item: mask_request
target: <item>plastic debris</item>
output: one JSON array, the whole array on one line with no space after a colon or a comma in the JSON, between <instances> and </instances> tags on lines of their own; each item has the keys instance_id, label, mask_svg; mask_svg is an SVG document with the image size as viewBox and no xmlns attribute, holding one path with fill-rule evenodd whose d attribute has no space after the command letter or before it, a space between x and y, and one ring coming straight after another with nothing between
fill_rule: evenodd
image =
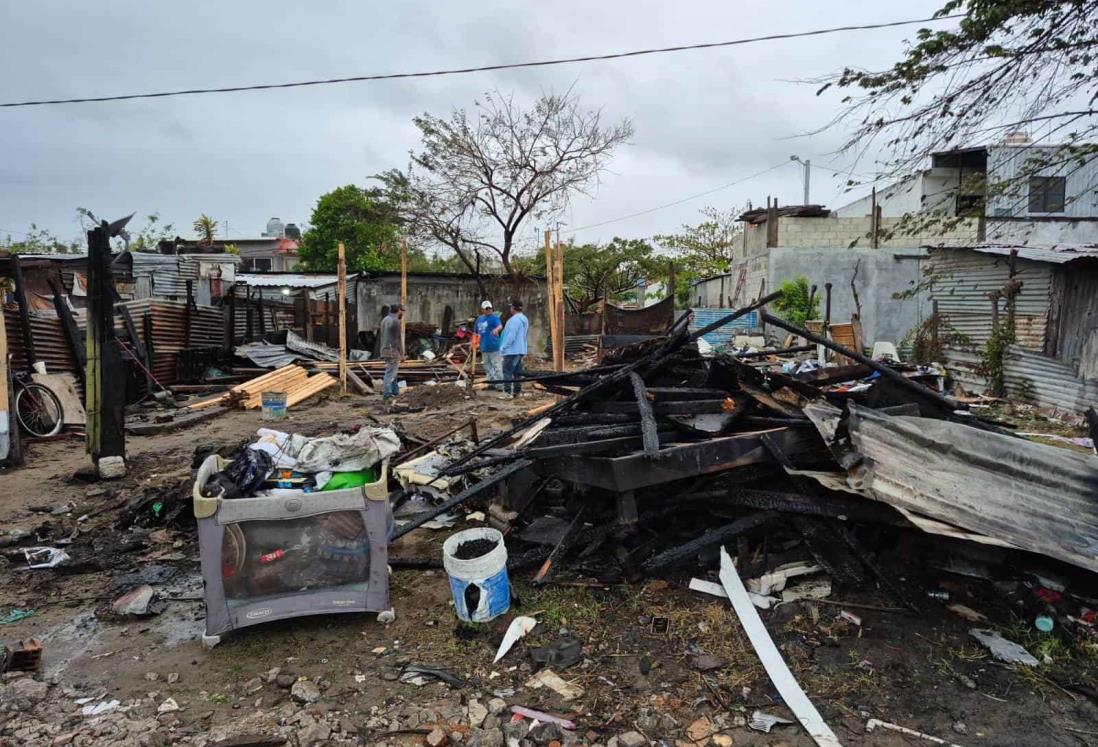
<instances>
[{"instance_id":1,"label":"plastic debris","mask_svg":"<svg viewBox=\"0 0 1098 747\"><path fill-rule=\"evenodd\" d=\"M819 565L803 562L796 562L780 566L756 578L747 580L745 586L749 592L762 595L768 595L785 589L789 579L803 575L809 575L823 570Z\"/></svg>"},{"instance_id":2,"label":"plastic debris","mask_svg":"<svg viewBox=\"0 0 1098 747\"><path fill-rule=\"evenodd\" d=\"M22 570L52 568L68 561L71 557L62 550L54 547L38 547L24 548L23 553L28 564Z\"/></svg>"},{"instance_id":3,"label":"plastic debris","mask_svg":"<svg viewBox=\"0 0 1098 747\"><path fill-rule=\"evenodd\" d=\"M540 711L535 710L516 705L510 707L512 714L526 718L531 718L543 723L551 723L556 724L565 730L572 731L576 730L576 724L572 721Z\"/></svg>"},{"instance_id":4,"label":"plastic debris","mask_svg":"<svg viewBox=\"0 0 1098 747\"><path fill-rule=\"evenodd\" d=\"M756 709L752 714L748 724L751 729L769 734L774 725L790 725L795 723L794 721L773 715Z\"/></svg>"},{"instance_id":5,"label":"plastic debris","mask_svg":"<svg viewBox=\"0 0 1098 747\"><path fill-rule=\"evenodd\" d=\"M492 660L492 664L503 658L519 640L525 638L527 634L537 626L538 621L531 617L527 617L524 615L515 618L507 628L507 632L503 634L503 639L499 645L499 649L496 653L496 658Z\"/></svg>"},{"instance_id":6,"label":"plastic debris","mask_svg":"<svg viewBox=\"0 0 1098 747\"><path fill-rule=\"evenodd\" d=\"M412 684L418 686L422 686L437 680L457 688L462 688L466 684L461 678L451 672L439 668L415 664L409 664L404 669L399 681L406 684Z\"/></svg>"},{"instance_id":7,"label":"plastic debris","mask_svg":"<svg viewBox=\"0 0 1098 747\"><path fill-rule=\"evenodd\" d=\"M574 665L583 659L583 643L580 639L572 637L565 637L554 642L548 646L533 648L529 651L531 659L539 665L563 670Z\"/></svg>"},{"instance_id":8,"label":"plastic debris","mask_svg":"<svg viewBox=\"0 0 1098 747\"><path fill-rule=\"evenodd\" d=\"M955 743L947 741L937 737L905 727L875 719L869 719L866 724L866 732L871 733L878 728L894 731L904 735L914 737L937 744L944 745L948 747L962 747Z\"/></svg>"},{"instance_id":9,"label":"plastic debris","mask_svg":"<svg viewBox=\"0 0 1098 747\"><path fill-rule=\"evenodd\" d=\"M581 686L566 681L550 669L543 669L528 680L524 686L534 689L539 689L543 687L547 687L557 693L567 702L583 695L585 691Z\"/></svg>"},{"instance_id":10,"label":"plastic debris","mask_svg":"<svg viewBox=\"0 0 1098 747\"><path fill-rule=\"evenodd\" d=\"M26 610L17 608L13 608L0 617L0 625L7 625L29 617L34 615L34 610Z\"/></svg>"},{"instance_id":11,"label":"plastic debris","mask_svg":"<svg viewBox=\"0 0 1098 747\"><path fill-rule=\"evenodd\" d=\"M97 716L117 710L122 703L118 700L109 700L83 706L81 709L81 715L88 717L92 717Z\"/></svg>"},{"instance_id":12,"label":"plastic debris","mask_svg":"<svg viewBox=\"0 0 1098 747\"><path fill-rule=\"evenodd\" d=\"M150 616L159 614L163 611L164 603L154 588L149 585L142 585L128 592L115 600L111 606L112 612L118 615L129 616Z\"/></svg>"},{"instance_id":13,"label":"plastic debris","mask_svg":"<svg viewBox=\"0 0 1098 747\"><path fill-rule=\"evenodd\" d=\"M1035 666L1039 664L1038 660L1033 656L1022 646L1006 639L996 632L988 629L972 629L968 632L982 644L987 647L995 658L1008 663L1015 663L1030 666Z\"/></svg>"},{"instance_id":14,"label":"plastic debris","mask_svg":"<svg viewBox=\"0 0 1098 747\"><path fill-rule=\"evenodd\" d=\"M819 747L839 747L840 743L835 734L828 726L792 674L762 622L726 550L722 548L720 559L720 578L731 603L752 645L780 696Z\"/></svg>"}]
</instances>

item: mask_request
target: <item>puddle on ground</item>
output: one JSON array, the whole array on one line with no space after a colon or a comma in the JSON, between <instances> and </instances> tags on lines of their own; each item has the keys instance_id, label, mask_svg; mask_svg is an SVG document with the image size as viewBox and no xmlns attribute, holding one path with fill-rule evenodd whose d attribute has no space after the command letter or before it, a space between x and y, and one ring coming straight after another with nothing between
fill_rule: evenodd
<instances>
[{"instance_id":1,"label":"puddle on ground","mask_svg":"<svg viewBox=\"0 0 1098 747\"><path fill-rule=\"evenodd\" d=\"M47 678L53 678L65 672L69 665L80 655L92 649L99 639L102 632L100 622L91 609L77 614L73 618L51 629L40 637L43 647L43 672Z\"/></svg>"}]
</instances>

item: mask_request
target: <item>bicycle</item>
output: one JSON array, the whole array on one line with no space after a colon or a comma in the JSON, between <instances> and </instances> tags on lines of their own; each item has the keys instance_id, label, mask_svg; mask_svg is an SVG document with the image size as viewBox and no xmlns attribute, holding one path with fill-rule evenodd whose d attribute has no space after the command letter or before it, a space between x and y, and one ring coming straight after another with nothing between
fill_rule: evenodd
<instances>
[{"instance_id":1,"label":"bicycle","mask_svg":"<svg viewBox=\"0 0 1098 747\"><path fill-rule=\"evenodd\" d=\"M63 410L60 400L49 388L32 380L30 373L21 372L13 374L14 403L15 415L21 428L32 437L47 437L55 435L60 432L64 425Z\"/></svg>"}]
</instances>

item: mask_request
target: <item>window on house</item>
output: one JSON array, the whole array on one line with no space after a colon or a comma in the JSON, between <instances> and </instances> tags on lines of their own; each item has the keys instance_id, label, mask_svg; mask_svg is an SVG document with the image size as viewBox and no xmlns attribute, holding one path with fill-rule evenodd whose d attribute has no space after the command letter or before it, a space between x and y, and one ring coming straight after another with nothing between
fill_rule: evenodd
<instances>
[{"instance_id":1,"label":"window on house","mask_svg":"<svg viewBox=\"0 0 1098 747\"><path fill-rule=\"evenodd\" d=\"M1029 178L1029 213L1059 213L1064 211L1065 203L1066 178L1061 176L1037 176Z\"/></svg>"},{"instance_id":2,"label":"window on house","mask_svg":"<svg viewBox=\"0 0 1098 747\"><path fill-rule=\"evenodd\" d=\"M242 266L245 271L272 271L272 258L249 257L242 260Z\"/></svg>"}]
</instances>

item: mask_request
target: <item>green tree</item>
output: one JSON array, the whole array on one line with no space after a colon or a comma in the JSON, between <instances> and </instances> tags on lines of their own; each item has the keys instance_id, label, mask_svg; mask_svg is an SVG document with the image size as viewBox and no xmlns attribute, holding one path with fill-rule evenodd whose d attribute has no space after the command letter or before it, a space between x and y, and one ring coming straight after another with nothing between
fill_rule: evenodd
<instances>
[{"instance_id":1,"label":"green tree","mask_svg":"<svg viewBox=\"0 0 1098 747\"><path fill-rule=\"evenodd\" d=\"M807 319L818 319L820 302L818 296L812 296L808 280L803 276L799 276L794 279L783 281L779 289L783 295L772 304L778 314L789 322L802 327Z\"/></svg>"},{"instance_id":2,"label":"green tree","mask_svg":"<svg viewBox=\"0 0 1098 747\"><path fill-rule=\"evenodd\" d=\"M24 254L62 254L77 253L82 250L82 244L78 242L65 242L59 239L47 229L40 228L32 222L22 239L17 241L9 234L5 234L0 244L0 249L13 253Z\"/></svg>"},{"instance_id":3,"label":"green tree","mask_svg":"<svg viewBox=\"0 0 1098 747\"><path fill-rule=\"evenodd\" d=\"M700 210L705 219L695 225L682 225L680 233L654 236L652 240L668 249L678 261L684 281L688 282L688 276L704 278L729 272L731 268L735 249L742 241L742 227L736 220L739 211L735 209L722 210L709 206Z\"/></svg>"},{"instance_id":4,"label":"green tree","mask_svg":"<svg viewBox=\"0 0 1098 747\"><path fill-rule=\"evenodd\" d=\"M201 243L208 246L214 243L218 226L218 221L214 220L209 216L205 214L201 214L193 223L193 228Z\"/></svg>"},{"instance_id":5,"label":"green tree","mask_svg":"<svg viewBox=\"0 0 1098 747\"><path fill-rule=\"evenodd\" d=\"M567 243L563 248L563 258L565 283L569 297L585 309L603 298L615 303L635 301L644 280L652 280L660 268L653 256L654 249L646 240L615 238L605 245ZM525 274L544 274L546 270L544 247L534 256L515 261L515 266Z\"/></svg>"},{"instance_id":6,"label":"green tree","mask_svg":"<svg viewBox=\"0 0 1098 747\"><path fill-rule=\"evenodd\" d=\"M399 215L388 194L379 188L366 190L354 185L345 185L320 197L312 213L308 230L304 233L299 249L299 257L306 270L335 271L338 261L338 243L342 241L345 247L349 271L395 270L400 268L400 222ZM423 253L417 249L410 252L409 265L419 261Z\"/></svg>"}]
</instances>

